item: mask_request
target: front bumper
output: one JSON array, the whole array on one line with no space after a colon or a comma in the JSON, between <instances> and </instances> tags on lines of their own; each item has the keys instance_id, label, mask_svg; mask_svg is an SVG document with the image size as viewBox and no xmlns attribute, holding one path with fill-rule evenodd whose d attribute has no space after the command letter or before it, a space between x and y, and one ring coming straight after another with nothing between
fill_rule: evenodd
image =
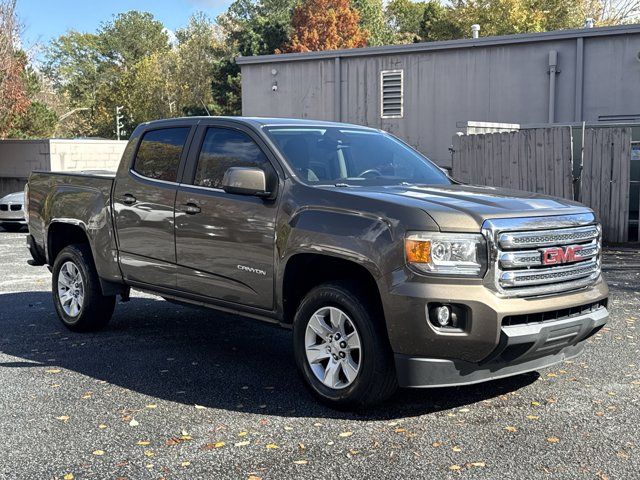
<instances>
[{"instance_id":1,"label":"front bumper","mask_svg":"<svg viewBox=\"0 0 640 480\"><path fill-rule=\"evenodd\" d=\"M502 327L498 346L486 359L478 363L459 360L419 357L396 354L395 359L398 382L401 387L439 387L472 384L515 375L547 367L577 356L584 350L584 341L605 325L608 317L608 312L605 306L586 314L561 320Z\"/></svg>"}]
</instances>

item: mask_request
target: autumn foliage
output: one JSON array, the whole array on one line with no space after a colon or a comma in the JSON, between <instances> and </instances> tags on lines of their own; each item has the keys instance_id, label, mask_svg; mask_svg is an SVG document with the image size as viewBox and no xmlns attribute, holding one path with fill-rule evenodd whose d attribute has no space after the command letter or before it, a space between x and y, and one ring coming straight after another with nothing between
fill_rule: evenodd
<instances>
[{"instance_id":1,"label":"autumn foliage","mask_svg":"<svg viewBox=\"0 0 640 480\"><path fill-rule=\"evenodd\" d=\"M359 25L360 17L358 11L350 6L350 0L305 0L295 8L292 19L292 26L293 32L289 43L284 50L288 52L302 52L341 49L356 48L366 46L369 31L361 29Z\"/></svg>"},{"instance_id":2,"label":"autumn foliage","mask_svg":"<svg viewBox=\"0 0 640 480\"><path fill-rule=\"evenodd\" d=\"M14 45L18 29L15 19L15 0L2 0L0 4L0 138L5 136L18 116L26 111L30 103L25 82L24 71L26 64L26 58L23 53L17 50Z\"/></svg>"}]
</instances>

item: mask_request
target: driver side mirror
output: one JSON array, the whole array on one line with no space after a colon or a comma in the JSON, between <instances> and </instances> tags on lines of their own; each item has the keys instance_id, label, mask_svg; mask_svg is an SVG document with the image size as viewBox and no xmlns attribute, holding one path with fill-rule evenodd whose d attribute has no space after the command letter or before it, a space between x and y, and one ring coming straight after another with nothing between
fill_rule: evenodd
<instances>
[{"instance_id":1,"label":"driver side mirror","mask_svg":"<svg viewBox=\"0 0 640 480\"><path fill-rule=\"evenodd\" d=\"M267 184L266 175L263 169L250 167L230 167L225 173L223 178L222 185L223 190L228 193L252 196L265 197L270 197L273 193L267 190Z\"/></svg>"}]
</instances>

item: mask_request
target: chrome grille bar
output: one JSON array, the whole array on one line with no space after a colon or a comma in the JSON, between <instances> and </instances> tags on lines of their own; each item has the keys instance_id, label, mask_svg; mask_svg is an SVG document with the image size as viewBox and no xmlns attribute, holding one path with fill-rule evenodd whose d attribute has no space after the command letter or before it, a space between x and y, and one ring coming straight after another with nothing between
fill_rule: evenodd
<instances>
[{"instance_id":1,"label":"chrome grille bar","mask_svg":"<svg viewBox=\"0 0 640 480\"><path fill-rule=\"evenodd\" d=\"M513 232L501 233L498 238L499 247L507 249L548 246L586 241L592 240L598 238L598 228L594 225L584 227L570 228L558 230L547 230L520 232Z\"/></svg>"},{"instance_id":2,"label":"chrome grille bar","mask_svg":"<svg viewBox=\"0 0 640 480\"><path fill-rule=\"evenodd\" d=\"M506 271L501 274L499 280L500 284L503 288L514 287L537 285L544 283L563 282L590 276L598 270L598 264L597 259L593 259L575 264L557 267L553 267L540 269L531 269L515 271Z\"/></svg>"},{"instance_id":3,"label":"chrome grille bar","mask_svg":"<svg viewBox=\"0 0 640 480\"><path fill-rule=\"evenodd\" d=\"M528 250L524 251L509 251L500 253L499 258L499 262L501 267L506 269L532 267L543 266L542 257L542 252L539 250ZM585 260L597 256L600 250L597 242L594 240L587 244L575 245L569 245L568 248L572 248L581 247L575 261Z\"/></svg>"}]
</instances>

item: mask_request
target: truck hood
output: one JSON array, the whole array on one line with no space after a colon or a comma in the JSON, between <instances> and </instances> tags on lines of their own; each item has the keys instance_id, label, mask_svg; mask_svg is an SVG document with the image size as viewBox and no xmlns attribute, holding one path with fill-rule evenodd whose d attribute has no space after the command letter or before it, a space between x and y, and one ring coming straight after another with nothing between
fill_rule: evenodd
<instances>
[{"instance_id":1,"label":"truck hood","mask_svg":"<svg viewBox=\"0 0 640 480\"><path fill-rule=\"evenodd\" d=\"M485 220L495 218L506 218L562 215L591 212L588 208L574 201L528 192L492 187L457 185L438 186L410 186L356 187L345 189L348 193L392 202L422 209L431 216L443 231L465 231L478 232Z\"/></svg>"}]
</instances>

